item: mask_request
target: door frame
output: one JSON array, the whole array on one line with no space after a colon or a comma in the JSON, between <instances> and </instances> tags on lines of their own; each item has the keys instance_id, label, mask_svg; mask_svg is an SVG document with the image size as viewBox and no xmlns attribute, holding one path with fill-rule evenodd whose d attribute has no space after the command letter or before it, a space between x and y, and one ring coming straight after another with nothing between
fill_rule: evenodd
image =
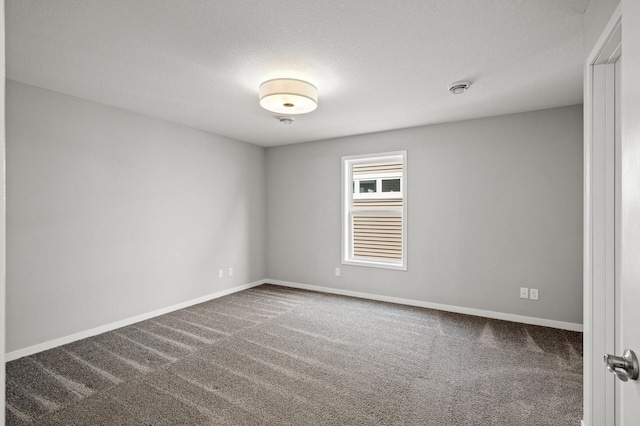
<instances>
[{"instance_id":1,"label":"door frame","mask_svg":"<svg viewBox=\"0 0 640 426\"><path fill-rule=\"evenodd\" d=\"M619 170L616 160L615 103L615 62L620 58L622 45L622 13L619 4L586 61L584 77L584 211L583 295L584 311L584 426L615 425L616 404L615 400L616 386L613 375L607 372L602 357L605 353L615 353L616 335L616 237L619 221L616 206L616 183Z\"/></svg>"}]
</instances>

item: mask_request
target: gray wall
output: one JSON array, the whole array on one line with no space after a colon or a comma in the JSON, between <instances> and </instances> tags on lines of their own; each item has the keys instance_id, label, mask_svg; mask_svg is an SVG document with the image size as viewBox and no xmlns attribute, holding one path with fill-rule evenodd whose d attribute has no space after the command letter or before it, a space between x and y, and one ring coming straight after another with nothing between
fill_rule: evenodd
<instances>
[{"instance_id":1,"label":"gray wall","mask_svg":"<svg viewBox=\"0 0 640 426\"><path fill-rule=\"evenodd\" d=\"M12 351L135 316L235 286L262 279L265 275L265 149L102 105L14 82L7 81L7 351ZM225 268L225 279L217 279L218 268ZM227 277L227 267L234 267L234 277Z\"/></svg>"},{"instance_id":2,"label":"gray wall","mask_svg":"<svg viewBox=\"0 0 640 426\"><path fill-rule=\"evenodd\" d=\"M7 352L11 352L268 277L274 279L577 323L582 323L582 108L578 106L272 148L263 148L7 80ZM407 149L408 153L408 272L340 265L340 156ZM540 288L540 302L519 300L518 287ZM334 277L334 267L342 267L342 277ZM217 279L217 269L225 268L225 278ZM234 277L227 277L227 267L234 267Z\"/></svg>"},{"instance_id":3,"label":"gray wall","mask_svg":"<svg viewBox=\"0 0 640 426\"><path fill-rule=\"evenodd\" d=\"M582 106L572 106L548 110L271 148L267 149L267 276L273 279L443 304L577 323L582 323ZM391 151L408 150L408 272L341 265L341 156ZM519 298L519 287L539 288L540 300L536 302ZM342 277L334 276L334 267L341 267Z\"/></svg>"}]
</instances>

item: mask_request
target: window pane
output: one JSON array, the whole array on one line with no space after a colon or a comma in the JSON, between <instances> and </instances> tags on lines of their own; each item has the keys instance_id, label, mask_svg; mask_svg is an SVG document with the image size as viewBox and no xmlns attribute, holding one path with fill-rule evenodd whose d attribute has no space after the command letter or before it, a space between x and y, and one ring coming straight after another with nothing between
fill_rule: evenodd
<instances>
[{"instance_id":1,"label":"window pane","mask_svg":"<svg viewBox=\"0 0 640 426\"><path fill-rule=\"evenodd\" d=\"M396 179L383 179L382 182L382 192L400 192L400 179L398 178Z\"/></svg>"},{"instance_id":2,"label":"window pane","mask_svg":"<svg viewBox=\"0 0 640 426\"><path fill-rule=\"evenodd\" d=\"M376 180L364 180L359 182L359 193L375 193L376 191Z\"/></svg>"}]
</instances>

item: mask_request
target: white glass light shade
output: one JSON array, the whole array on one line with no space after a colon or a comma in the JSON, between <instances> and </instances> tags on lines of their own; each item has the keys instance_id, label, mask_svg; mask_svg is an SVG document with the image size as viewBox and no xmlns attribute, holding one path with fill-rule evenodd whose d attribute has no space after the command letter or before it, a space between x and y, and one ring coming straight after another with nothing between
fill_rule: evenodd
<instances>
[{"instance_id":1,"label":"white glass light shade","mask_svg":"<svg viewBox=\"0 0 640 426\"><path fill-rule=\"evenodd\" d=\"M317 107L318 97L317 88L311 84L302 80L292 79L275 79L264 82L260 85L259 92L259 98L260 104L265 110L283 114L302 114L314 111Z\"/></svg>"}]
</instances>

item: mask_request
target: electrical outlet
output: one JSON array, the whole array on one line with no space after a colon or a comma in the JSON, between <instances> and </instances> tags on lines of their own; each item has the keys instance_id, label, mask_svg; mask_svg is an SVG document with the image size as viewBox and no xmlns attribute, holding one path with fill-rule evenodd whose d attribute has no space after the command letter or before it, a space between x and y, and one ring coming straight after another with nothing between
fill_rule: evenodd
<instances>
[{"instance_id":1,"label":"electrical outlet","mask_svg":"<svg viewBox=\"0 0 640 426\"><path fill-rule=\"evenodd\" d=\"M340 268L335 268L335 276L340 276L341 274Z\"/></svg>"},{"instance_id":2,"label":"electrical outlet","mask_svg":"<svg viewBox=\"0 0 640 426\"><path fill-rule=\"evenodd\" d=\"M224 273L223 269L219 269L218 273L218 277L221 278L223 278L224 274Z\"/></svg>"},{"instance_id":3,"label":"electrical outlet","mask_svg":"<svg viewBox=\"0 0 640 426\"><path fill-rule=\"evenodd\" d=\"M520 298L527 299L528 299L529 295L529 289L527 288L520 288Z\"/></svg>"},{"instance_id":4,"label":"electrical outlet","mask_svg":"<svg viewBox=\"0 0 640 426\"><path fill-rule=\"evenodd\" d=\"M534 300L538 300L538 289L535 289L531 288L530 291L530 299Z\"/></svg>"},{"instance_id":5,"label":"electrical outlet","mask_svg":"<svg viewBox=\"0 0 640 426\"><path fill-rule=\"evenodd\" d=\"M234 268L230 267L228 269L228 276L233 276L233 269Z\"/></svg>"}]
</instances>

